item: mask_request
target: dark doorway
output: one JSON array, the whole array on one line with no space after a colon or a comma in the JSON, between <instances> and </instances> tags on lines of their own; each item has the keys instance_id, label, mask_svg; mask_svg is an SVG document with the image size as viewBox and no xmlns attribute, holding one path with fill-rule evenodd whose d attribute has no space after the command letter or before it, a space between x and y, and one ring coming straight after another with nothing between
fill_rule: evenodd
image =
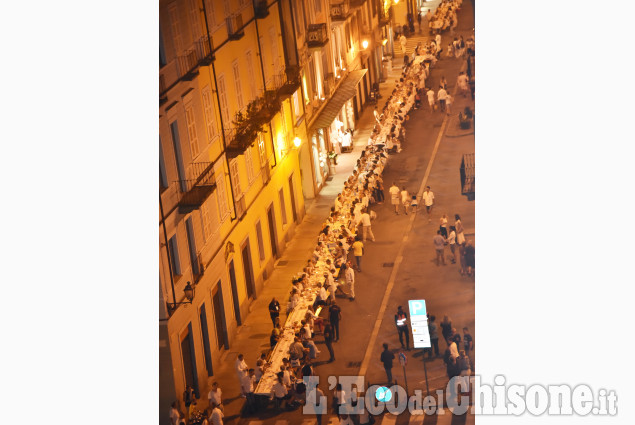
<instances>
[{"instance_id":1,"label":"dark doorway","mask_svg":"<svg viewBox=\"0 0 635 425\"><path fill-rule=\"evenodd\" d=\"M192 330L192 326L189 322L186 334L182 336L181 345L182 358L183 362L185 379L186 379L186 384L193 388L197 398L200 398L196 365L196 361Z\"/></svg>"},{"instance_id":2,"label":"dark doorway","mask_svg":"<svg viewBox=\"0 0 635 425\"><path fill-rule=\"evenodd\" d=\"M234 263L233 260L229 263L229 274L232 292L232 295L234 311L238 327L242 324L240 309L240 305L238 297L237 283L236 279Z\"/></svg>"},{"instance_id":3,"label":"dark doorway","mask_svg":"<svg viewBox=\"0 0 635 425\"><path fill-rule=\"evenodd\" d=\"M254 298L255 294L253 273L249 240L248 238L242 248L242 255L245 283L247 291L248 298Z\"/></svg>"},{"instance_id":4,"label":"dark doorway","mask_svg":"<svg viewBox=\"0 0 635 425\"><path fill-rule=\"evenodd\" d=\"M229 343L228 339L226 318L223 301L221 281L219 280L212 294L213 305L214 313L215 327L217 338L217 347L220 349L229 349Z\"/></svg>"},{"instance_id":5,"label":"dark doorway","mask_svg":"<svg viewBox=\"0 0 635 425\"><path fill-rule=\"evenodd\" d=\"M267 209L268 223L272 255L273 258L278 258L277 239L276 229L275 216L272 204L268 210Z\"/></svg>"},{"instance_id":6,"label":"dark doorway","mask_svg":"<svg viewBox=\"0 0 635 425\"><path fill-rule=\"evenodd\" d=\"M208 376L213 376L213 370L211 352L209 337L207 317L205 303L201 307L199 315L202 336L204 349L205 360L206 368Z\"/></svg>"},{"instance_id":7,"label":"dark doorway","mask_svg":"<svg viewBox=\"0 0 635 425\"><path fill-rule=\"evenodd\" d=\"M293 180L294 175L292 174L289 178L289 184L290 196L292 213L292 217L294 222L297 222L297 215L295 198L295 194Z\"/></svg>"}]
</instances>

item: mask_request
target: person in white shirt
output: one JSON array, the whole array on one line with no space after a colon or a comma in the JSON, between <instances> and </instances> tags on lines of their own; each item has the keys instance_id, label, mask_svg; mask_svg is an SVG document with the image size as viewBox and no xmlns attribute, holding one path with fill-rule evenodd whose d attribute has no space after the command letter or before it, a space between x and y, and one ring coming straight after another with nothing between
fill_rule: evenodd
<instances>
[{"instance_id":1,"label":"person in white shirt","mask_svg":"<svg viewBox=\"0 0 635 425\"><path fill-rule=\"evenodd\" d=\"M353 268L350 262L350 261L346 263L345 275L345 279L348 286L349 284L350 292L350 296L349 298L351 301L355 299L354 284L355 286L355 276Z\"/></svg>"},{"instance_id":2,"label":"person in white shirt","mask_svg":"<svg viewBox=\"0 0 635 425\"><path fill-rule=\"evenodd\" d=\"M254 387L255 381L255 369L249 369L248 374L244 376L241 381L241 389L247 400L246 407L249 412L253 413L255 409Z\"/></svg>"},{"instance_id":3,"label":"person in white shirt","mask_svg":"<svg viewBox=\"0 0 635 425\"><path fill-rule=\"evenodd\" d=\"M422 199L426 208L427 214L428 214L429 222L431 221L431 211L433 206L434 200L434 195L432 191L430 190L430 186L427 186L425 190L422 195Z\"/></svg>"},{"instance_id":4,"label":"person in white shirt","mask_svg":"<svg viewBox=\"0 0 635 425\"><path fill-rule=\"evenodd\" d=\"M224 415L222 411L219 406L213 405L212 408L211 415L210 413L209 421L211 425L223 425L223 421Z\"/></svg>"},{"instance_id":5,"label":"person in white shirt","mask_svg":"<svg viewBox=\"0 0 635 425\"><path fill-rule=\"evenodd\" d=\"M213 382L210 390L208 394L208 399L210 408L214 408L211 406L214 405L218 407L218 408L222 410L224 409L222 403L222 391L218 386L217 382Z\"/></svg>"},{"instance_id":6,"label":"person in white shirt","mask_svg":"<svg viewBox=\"0 0 635 425\"><path fill-rule=\"evenodd\" d=\"M438 91L437 94L437 99L439 100L440 108L441 112L445 112L446 108L446 104L447 92L444 88L440 86Z\"/></svg>"},{"instance_id":7,"label":"person in white shirt","mask_svg":"<svg viewBox=\"0 0 635 425\"><path fill-rule=\"evenodd\" d=\"M435 99L435 95L434 91L431 88L427 91L426 96L427 94L428 101L431 111L434 111Z\"/></svg>"},{"instance_id":8,"label":"person in white shirt","mask_svg":"<svg viewBox=\"0 0 635 425\"><path fill-rule=\"evenodd\" d=\"M399 41L402 48L402 52L405 56L407 41L406 36L402 34L399 38Z\"/></svg>"},{"instance_id":9,"label":"person in white shirt","mask_svg":"<svg viewBox=\"0 0 635 425\"><path fill-rule=\"evenodd\" d=\"M289 405L288 399L290 398L287 387L283 384L281 376L278 376L276 383L272 386L271 394L272 398L275 398L277 407L280 408L282 407L282 401L286 402L285 407Z\"/></svg>"},{"instance_id":10,"label":"person in white shirt","mask_svg":"<svg viewBox=\"0 0 635 425\"><path fill-rule=\"evenodd\" d=\"M363 232L363 237L362 241L365 242L367 237L367 235L369 235L372 241L375 242L375 238L371 227L371 220L370 215L367 209L365 209L361 216L361 220Z\"/></svg>"},{"instance_id":11,"label":"person in white shirt","mask_svg":"<svg viewBox=\"0 0 635 425\"><path fill-rule=\"evenodd\" d=\"M399 214L398 209L400 203L399 194L400 193L399 189L395 183L393 181L393 185L390 187L389 192L391 195L391 201L392 205L394 205L395 209L395 213L398 215Z\"/></svg>"},{"instance_id":12,"label":"person in white shirt","mask_svg":"<svg viewBox=\"0 0 635 425\"><path fill-rule=\"evenodd\" d=\"M401 197L401 201L404 208L405 215L407 215L410 204L410 196L408 192L405 187L402 187L402 191L400 193Z\"/></svg>"},{"instance_id":13,"label":"person in white shirt","mask_svg":"<svg viewBox=\"0 0 635 425\"><path fill-rule=\"evenodd\" d=\"M169 412L170 424L173 425L178 425L180 417L180 413L178 409L177 408L177 403L178 402L174 401L171 406L170 413Z\"/></svg>"},{"instance_id":14,"label":"person in white shirt","mask_svg":"<svg viewBox=\"0 0 635 425\"><path fill-rule=\"evenodd\" d=\"M244 358L243 354L239 354L235 362L235 369L239 382L242 382L242 378L248 373L248 369L249 369L245 361L244 362Z\"/></svg>"},{"instance_id":15,"label":"person in white shirt","mask_svg":"<svg viewBox=\"0 0 635 425\"><path fill-rule=\"evenodd\" d=\"M448 93L446 97L446 102L445 100L446 106L447 115L450 115L451 113L451 105L453 100L452 96Z\"/></svg>"}]
</instances>

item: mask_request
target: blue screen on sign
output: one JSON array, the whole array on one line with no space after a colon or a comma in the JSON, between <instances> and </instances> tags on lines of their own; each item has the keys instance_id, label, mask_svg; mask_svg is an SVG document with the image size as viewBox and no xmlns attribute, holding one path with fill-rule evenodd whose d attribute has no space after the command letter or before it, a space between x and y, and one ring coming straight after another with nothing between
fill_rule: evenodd
<instances>
[{"instance_id":1,"label":"blue screen on sign","mask_svg":"<svg viewBox=\"0 0 635 425\"><path fill-rule=\"evenodd\" d=\"M386 387L380 387L376 389L375 395L377 400L381 402L386 402L390 401L392 397L392 393L390 389Z\"/></svg>"}]
</instances>

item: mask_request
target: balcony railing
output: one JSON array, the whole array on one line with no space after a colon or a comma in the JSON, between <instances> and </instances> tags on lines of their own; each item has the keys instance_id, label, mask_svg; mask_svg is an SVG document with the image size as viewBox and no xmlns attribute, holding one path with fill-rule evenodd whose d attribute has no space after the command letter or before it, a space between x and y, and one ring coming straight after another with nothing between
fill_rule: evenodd
<instances>
[{"instance_id":1,"label":"balcony railing","mask_svg":"<svg viewBox=\"0 0 635 425\"><path fill-rule=\"evenodd\" d=\"M328 41L328 34L327 27L326 23L322 23L318 24L309 24L307 32L307 43L308 47L323 47Z\"/></svg>"},{"instance_id":2,"label":"balcony railing","mask_svg":"<svg viewBox=\"0 0 635 425\"><path fill-rule=\"evenodd\" d=\"M213 60L215 59L213 55L211 41L207 35L203 35L196 43L195 46L198 60L200 64L205 66L210 65Z\"/></svg>"},{"instance_id":3,"label":"balcony railing","mask_svg":"<svg viewBox=\"0 0 635 425\"><path fill-rule=\"evenodd\" d=\"M181 197L178 202L179 212L185 214L199 208L215 189L216 183L214 176L214 172L213 163L209 162L194 162L191 167L192 179L175 181L182 193Z\"/></svg>"},{"instance_id":4,"label":"balcony railing","mask_svg":"<svg viewBox=\"0 0 635 425\"><path fill-rule=\"evenodd\" d=\"M284 72L278 74L273 77L270 89L277 91L278 95L282 100L292 95L300 86L301 82L300 69L296 66L291 66L286 68Z\"/></svg>"},{"instance_id":5,"label":"balcony railing","mask_svg":"<svg viewBox=\"0 0 635 425\"><path fill-rule=\"evenodd\" d=\"M189 49L182 54L183 55L178 56L178 66L179 78L180 78L186 81L191 81L198 73L198 60L196 52L194 49Z\"/></svg>"},{"instance_id":6,"label":"balcony railing","mask_svg":"<svg viewBox=\"0 0 635 425\"><path fill-rule=\"evenodd\" d=\"M254 4L254 12L255 16L257 19L261 19L266 18L269 14L269 12L267 4L267 0L257 0Z\"/></svg>"},{"instance_id":7,"label":"balcony railing","mask_svg":"<svg viewBox=\"0 0 635 425\"><path fill-rule=\"evenodd\" d=\"M244 36L244 30L243 26L242 15L239 13L232 16L226 18L226 26L229 40L238 40Z\"/></svg>"},{"instance_id":8,"label":"balcony railing","mask_svg":"<svg viewBox=\"0 0 635 425\"><path fill-rule=\"evenodd\" d=\"M349 16L349 4L348 0L344 0L337 3L332 3L330 6L330 13L332 21L345 21Z\"/></svg>"}]
</instances>

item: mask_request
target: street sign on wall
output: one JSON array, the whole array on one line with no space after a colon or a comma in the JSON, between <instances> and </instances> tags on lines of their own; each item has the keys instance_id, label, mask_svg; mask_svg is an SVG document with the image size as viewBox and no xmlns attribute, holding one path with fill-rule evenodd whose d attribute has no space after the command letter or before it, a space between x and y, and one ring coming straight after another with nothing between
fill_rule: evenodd
<instances>
[{"instance_id":1,"label":"street sign on wall","mask_svg":"<svg viewBox=\"0 0 635 425\"><path fill-rule=\"evenodd\" d=\"M431 346L428 324L427 312L425 304L425 300L409 300L408 302L410 315L411 327L413 338L413 344L414 348L430 348Z\"/></svg>"}]
</instances>

